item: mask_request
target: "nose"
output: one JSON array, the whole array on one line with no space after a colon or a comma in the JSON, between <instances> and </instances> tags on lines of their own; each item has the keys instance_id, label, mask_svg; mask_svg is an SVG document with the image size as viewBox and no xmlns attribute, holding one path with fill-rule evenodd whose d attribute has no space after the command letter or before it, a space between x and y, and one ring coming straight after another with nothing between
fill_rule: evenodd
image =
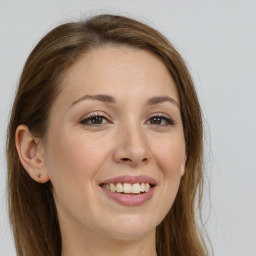
<instances>
[{"instance_id":1,"label":"nose","mask_svg":"<svg viewBox=\"0 0 256 256\"><path fill-rule=\"evenodd\" d=\"M127 164L131 166L138 166L142 164L146 164L149 160L150 156L150 152L148 142L144 130L143 132L143 127L139 127L139 125L131 127L132 126L127 126L123 128L118 131L119 134L116 139L116 145L113 156L115 162Z\"/></svg>"}]
</instances>

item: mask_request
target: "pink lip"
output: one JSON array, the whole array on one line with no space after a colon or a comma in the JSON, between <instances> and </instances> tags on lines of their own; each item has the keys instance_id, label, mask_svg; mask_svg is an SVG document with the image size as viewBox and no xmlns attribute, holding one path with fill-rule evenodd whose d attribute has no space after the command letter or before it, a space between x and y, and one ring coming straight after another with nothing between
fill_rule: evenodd
<instances>
[{"instance_id":1,"label":"pink lip","mask_svg":"<svg viewBox=\"0 0 256 256\"><path fill-rule=\"evenodd\" d=\"M109 179L101 182L100 184L107 184L114 183L112 184L123 183L128 183L132 184L139 183L148 183L155 186L157 185L157 182L153 178L146 176L142 175L138 176L133 176L126 175L122 176L119 176L112 178Z\"/></svg>"},{"instance_id":2,"label":"pink lip","mask_svg":"<svg viewBox=\"0 0 256 256\"><path fill-rule=\"evenodd\" d=\"M101 185L113 183L113 184L120 183L128 183L132 184L139 183L148 183L154 186L149 190L150 191L139 194L125 194L114 192L109 191L102 187L101 188L106 195L111 199L116 201L117 202L122 205L129 206L137 206L141 205L147 201L152 197L155 190L155 185L156 187L157 183L153 178L146 176L129 176L125 175L127 176L120 176L109 179L102 182L101 181Z\"/></svg>"},{"instance_id":3,"label":"pink lip","mask_svg":"<svg viewBox=\"0 0 256 256\"><path fill-rule=\"evenodd\" d=\"M156 187L152 187L148 192L146 192L139 194L133 194L135 195L129 194L123 194L115 192L112 192L101 187L101 188L107 196L122 205L129 206L137 206L142 204L149 200L152 196L154 192L155 188Z\"/></svg>"}]
</instances>

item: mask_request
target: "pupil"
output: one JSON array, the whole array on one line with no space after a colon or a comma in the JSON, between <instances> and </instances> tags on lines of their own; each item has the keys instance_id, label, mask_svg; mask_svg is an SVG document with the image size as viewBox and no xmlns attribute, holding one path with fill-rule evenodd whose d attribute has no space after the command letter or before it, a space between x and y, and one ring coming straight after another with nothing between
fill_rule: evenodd
<instances>
[{"instance_id":1,"label":"pupil","mask_svg":"<svg viewBox=\"0 0 256 256\"><path fill-rule=\"evenodd\" d=\"M95 117L90 121L94 124L101 124L102 122L102 117Z\"/></svg>"},{"instance_id":2,"label":"pupil","mask_svg":"<svg viewBox=\"0 0 256 256\"><path fill-rule=\"evenodd\" d=\"M153 117L151 120L151 124L161 124L161 117Z\"/></svg>"}]
</instances>

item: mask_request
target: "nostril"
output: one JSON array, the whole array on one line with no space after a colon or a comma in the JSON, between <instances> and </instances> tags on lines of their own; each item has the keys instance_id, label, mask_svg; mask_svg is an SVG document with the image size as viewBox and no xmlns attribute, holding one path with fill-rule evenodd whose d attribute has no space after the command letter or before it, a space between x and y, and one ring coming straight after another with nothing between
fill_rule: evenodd
<instances>
[{"instance_id":1,"label":"nostril","mask_svg":"<svg viewBox=\"0 0 256 256\"><path fill-rule=\"evenodd\" d=\"M121 158L121 161L126 162L130 162L136 164L134 163L139 163L137 161L129 158ZM140 161L144 163L148 161L148 158L144 158Z\"/></svg>"},{"instance_id":2,"label":"nostril","mask_svg":"<svg viewBox=\"0 0 256 256\"><path fill-rule=\"evenodd\" d=\"M129 161L131 159L127 158L122 158L123 161Z\"/></svg>"}]
</instances>

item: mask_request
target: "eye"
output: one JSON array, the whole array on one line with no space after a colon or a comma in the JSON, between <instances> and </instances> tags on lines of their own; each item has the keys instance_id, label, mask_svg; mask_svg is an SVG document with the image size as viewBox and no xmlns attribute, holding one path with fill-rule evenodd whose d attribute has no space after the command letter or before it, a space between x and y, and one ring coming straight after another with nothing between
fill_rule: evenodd
<instances>
[{"instance_id":1,"label":"eye","mask_svg":"<svg viewBox=\"0 0 256 256\"><path fill-rule=\"evenodd\" d=\"M85 125L92 126L96 126L106 124L110 122L106 116L104 114L100 113L91 113L87 115L80 121L80 124Z\"/></svg>"},{"instance_id":2,"label":"eye","mask_svg":"<svg viewBox=\"0 0 256 256\"><path fill-rule=\"evenodd\" d=\"M164 126L173 125L175 124L172 118L167 115L163 114L152 114L148 120L147 123L155 126Z\"/></svg>"}]
</instances>

